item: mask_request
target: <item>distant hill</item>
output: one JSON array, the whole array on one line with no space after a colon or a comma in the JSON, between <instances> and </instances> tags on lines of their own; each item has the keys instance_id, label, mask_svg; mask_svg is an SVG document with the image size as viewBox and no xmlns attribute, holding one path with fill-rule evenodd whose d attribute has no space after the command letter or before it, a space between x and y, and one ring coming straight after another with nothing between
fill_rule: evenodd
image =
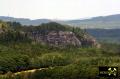
<instances>
[{"instance_id":1,"label":"distant hill","mask_svg":"<svg viewBox=\"0 0 120 79\"><path fill-rule=\"evenodd\" d=\"M116 14L118 15L103 16L98 17L94 17L90 19L78 20L72 20L65 22L68 24L76 26L80 26L82 28L103 28L107 29L120 28L120 14Z\"/></svg>"},{"instance_id":2,"label":"distant hill","mask_svg":"<svg viewBox=\"0 0 120 79\"><path fill-rule=\"evenodd\" d=\"M39 19L33 20L22 18L16 18L12 17L0 16L0 20L7 21L13 21L11 22L16 21L14 22L19 22L23 25L40 25L42 23L47 23L52 21L48 19Z\"/></svg>"},{"instance_id":3,"label":"distant hill","mask_svg":"<svg viewBox=\"0 0 120 79\"><path fill-rule=\"evenodd\" d=\"M65 24L79 27L84 28L100 28L104 29L102 28L107 29L111 29L120 28L120 14L116 14L116 15L103 16L95 17L88 19L78 20L80 19L73 20L61 21L57 20L43 19L39 19L33 20L22 18L17 18L2 16L0 16L0 20L9 21L14 21L19 22L23 25L39 25L42 23L54 22L52 21L57 22L63 24Z\"/></svg>"},{"instance_id":4,"label":"distant hill","mask_svg":"<svg viewBox=\"0 0 120 79\"><path fill-rule=\"evenodd\" d=\"M119 43L120 45L120 29L86 29L87 32L93 36L98 40L102 42L116 43Z\"/></svg>"}]
</instances>

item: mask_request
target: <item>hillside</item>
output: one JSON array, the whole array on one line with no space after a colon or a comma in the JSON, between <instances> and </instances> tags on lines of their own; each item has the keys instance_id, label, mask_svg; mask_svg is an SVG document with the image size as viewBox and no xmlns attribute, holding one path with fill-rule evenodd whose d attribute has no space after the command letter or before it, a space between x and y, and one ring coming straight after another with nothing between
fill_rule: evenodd
<instances>
[{"instance_id":1,"label":"hillside","mask_svg":"<svg viewBox=\"0 0 120 79\"><path fill-rule=\"evenodd\" d=\"M4 16L0 16L0 20L6 21L17 22L21 23L23 25L39 25L43 23L47 23L52 21L48 19L40 19L32 20L24 18L17 18Z\"/></svg>"},{"instance_id":2,"label":"hillside","mask_svg":"<svg viewBox=\"0 0 120 79\"><path fill-rule=\"evenodd\" d=\"M91 19L76 20L67 21L66 23L71 25L78 26L82 28L95 28L108 29L114 29L112 28L116 29L114 28L120 28L120 14L118 14L114 15L104 16L89 18Z\"/></svg>"},{"instance_id":3,"label":"hillside","mask_svg":"<svg viewBox=\"0 0 120 79\"><path fill-rule=\"evenodd\" d=\"M102 42L115 43L120 43L119 40L120 42L120 29L86 29L86 33L87 32L96 38L98 41Z\"/></svg>"},{"instance_id":4,"label":"hillside","mask_svg":"<svg viewBox=\"0 0 120 79\"><path fill-rule=\"evenodd\" d=\"M87 46L87 47L91 46L95 46L95 48L98 44L95 38L90 35L83 30L79 29L81 28L76 28L64 25L63 25L53 22L42 24L38 26L28 26L30 27L23 26L20 24L16 22L8 22L6 23L9 28L10 29L5 29L9 31L2 31L2 33L0 34L0 38L1 42L8 42L12 41L13 42L26 41L31 40L31 42L39 43L48 45L58 47L62 47L66 46L65 47L69 46L82 47ZM0 29L2 30L2 28Z\"/></svg>"},{"instance_id":5,"label":"hillside","mask_svg":"<svg viewBox=\"0 0 120 79\"><path fill-rule=\"evenodd\" d=\"M89 19L78 20L80 19L72 20L63 21L61 20L62 21L56 20L42 19L31 20L29 19L21 18L17 18L2 16L0 16L0 20L9 21L14 21L19 22L23 25L39 25L43 23L53 22L51 21L57 22L63 24L65 24L73 26L77 26L83 28L99 28L106 29L104 28L111 29L120 28L120 14L116 14L116 15L103 16L97 17L93 17Z\"/></svg>"}]
</instances>

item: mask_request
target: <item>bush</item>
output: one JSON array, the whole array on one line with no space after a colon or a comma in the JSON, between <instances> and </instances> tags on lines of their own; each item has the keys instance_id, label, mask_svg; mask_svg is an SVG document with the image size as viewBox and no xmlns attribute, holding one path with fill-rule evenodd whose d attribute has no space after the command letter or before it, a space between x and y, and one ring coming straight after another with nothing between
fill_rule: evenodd
<instances>
[{"instance_id":1,"label":"bush","mask_svg":"<svg viewBox=\"0 0 120 79\"><path fill-rule=\"evenodd\" d=\"M44 54L41 56L34 59L32 59L32 63L33 67L35 66L36 68L36 66L40 67L44 67L57 66L63 66L71 63L72 62L70 58L59 53L47 53L49 54ZM36 63L36 64L35 65L35 63Z\"/></svg>"},{"instance_id":2,"label":"bush","mask_svg":"<svg viewBox=\"0 0 120 79\"><path fill-rule=\"evenodd\" d=\"M0 71L3 73L5 73L9 71L15 72L23 70L28 68L29 66L29 58L27 56L23 55L15 55L13 56L9 55L7 56L3 57L5 56L1 57L0 58Z\"/></svg>"}]
</instances>

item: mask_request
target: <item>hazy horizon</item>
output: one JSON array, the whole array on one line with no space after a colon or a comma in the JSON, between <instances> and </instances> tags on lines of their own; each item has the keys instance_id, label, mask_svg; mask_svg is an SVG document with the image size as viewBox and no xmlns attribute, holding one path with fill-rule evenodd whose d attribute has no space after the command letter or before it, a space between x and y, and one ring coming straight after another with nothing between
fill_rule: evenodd
<instances>
[{"instance_id":1,"label":"hazy horizon","mask_svg":"<svg viewBox=\"0 0 120 79\"><path fill-rule=\"evenodd\" d=\"M1 13L0 11L0 16L6 16L18 18L22 18L35 19L45 19L66 20L83 19L99 16L105 16L117 14L120 14L120 1L116 0L75 0L77 1L73 0L1 0L0 7Z\"/></svg>"},{"instance_id":2,"label":"hazy horizon","mask_svg":"<svg viewBox=\"0 0 120 79\"><path fill-rule=\"evenodd\" d=\"M81 18L71 19L56 19L44 18L37 18L33 19L26 17L19 17L9 16L11 15L7 16L9 15L1 16L0 17L8 17L13 18L24 19L35 20L39 19L43 19L54 20L52 21L56 20L60 21L61 20L61 21L74 20L80 20L91 19L97 17L103 17L115 15L120 15L120 14L112 14L110 15L104 15L100 16L102 15L98 16L87 17Z\"/></svg>"}]
</instances>

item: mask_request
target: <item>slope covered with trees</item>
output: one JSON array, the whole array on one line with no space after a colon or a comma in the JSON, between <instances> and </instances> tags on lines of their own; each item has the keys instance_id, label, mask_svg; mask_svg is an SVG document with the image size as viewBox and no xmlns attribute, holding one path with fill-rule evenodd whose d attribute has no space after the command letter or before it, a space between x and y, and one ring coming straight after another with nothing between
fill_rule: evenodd
<instances>
[{"instance_id":1,"label":"slope covered with trees","mask_svg":"<svg viewBox=\"0 0 120 79\"><path fill-rule=\"evenodd\" d=\"M120 42L120 29L86 29L86 31L97 39L98 41L103 42L116 43L120 43L119 40Z\"/></svg>"}]
</instances>

